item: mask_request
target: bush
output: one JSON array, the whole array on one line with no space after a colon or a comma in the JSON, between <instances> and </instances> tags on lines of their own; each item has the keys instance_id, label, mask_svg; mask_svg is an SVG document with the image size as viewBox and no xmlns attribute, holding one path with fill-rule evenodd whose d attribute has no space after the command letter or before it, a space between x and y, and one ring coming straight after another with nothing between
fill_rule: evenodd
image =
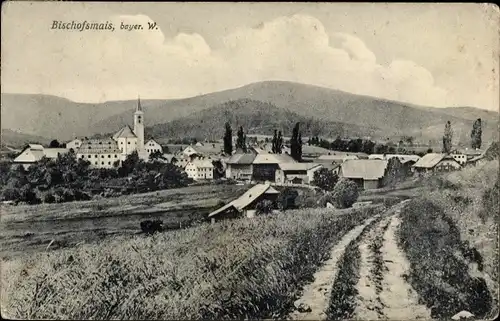
<instances>
[{"instance_id":1,"label":"bush","mask_svg":"<svg viewBox=\"0 0 500 321\"><path fill-rule=\"evenodd\" d=\"M348 208L352 206L356 201L359 195L358 187L355 182L345 179L343 179L337 183L333 190L333 197L334 205L338 208Z\"/></svg>"},{"instance_id":2,"label":"bush","mask_svg":"<svg viewBox=\"0 0 500 321\"><path fill-rule=\"evenodd\" d=\"M41 203L41 201L33 190L30 185L27 184L21 188L20 197L20 201L26 202L28 204L32 205Z\"/></svg>"},{"instance_id":3,"label":"bush","mask_svg":"<svg viewBox=\"0 0 500 321\"><path fill-rule=\"evenodd\" d=\"M299 194L298 194L297 190L292 189L288 188L285 188L280 194L278 197L277 204L280 209L285 210L296 207L296 202L295 202Z\"/></svg>"},{"instance_id":4,"label":"bush","mask_svg":"<svg viewBox=\"0 0 500 321\"><path fill-rule=\"evenodd\" d=\"M54 203L56 200L55 196L51 193L47 193L46 195L45 193L44 199L44 203Z\"/></svg>"},{"instance_id":5,"label":"bush","mask_svg":"<svg viewBox=\"0 0 500 321\"><path fill-rule=\"evenodd\" d=\"M6 201L15 201L20 199L20 194L18 189L16 188L11 187L7 187L3 190L2 195L2 199Z\"/></svg>"},{"instance_id":6,"label":"bush","mask_svg":"<svg viewBox=\"0 0 500 321\"><path fill-rule=\"evenodd\" d=\"M332 191L338 180L338 176L336 174L329 170L325 168L321 168L321 169L315 172L314 173L314 178L312 184L319 187L324 190L327 191Z\"/></svg>"},{"instance_id":7,"label":"bush","mask_svg":"<svg viewBox=\"0 0 500 321\"><path fill-rule=\"evenodd\" d=\"M140 222L140 225L142 232L150 235L159 232L163 231L163 221L159 220L154 220L152 221L150 220L147 220Z\"/></svg>"},{"instance_id":8,"label":"bush","mask_svg":"<svg viewBox=\"0 0 500 321\"><path fill-rule=\"evenodd\" d=\"M262 200L256 204L256 213L259 214L267 214L271 213L274 207L274 203L272 201L268 200Z\"/></svg>"}]
</instances>

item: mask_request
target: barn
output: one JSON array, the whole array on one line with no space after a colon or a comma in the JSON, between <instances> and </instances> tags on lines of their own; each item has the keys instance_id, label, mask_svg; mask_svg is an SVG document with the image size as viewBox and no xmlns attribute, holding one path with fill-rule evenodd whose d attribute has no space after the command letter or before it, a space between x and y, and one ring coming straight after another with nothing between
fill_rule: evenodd
<instances>
[{"instance_id":1,"label":"barn","mask_svg":"<svg viewBox=\"0 0 500 321\"><path fill-rule=\"evenodd\" d=\"M208 215L212 222L213 223L217 219L244 217L253 217L255 214L255 208L258 203L264 200L276 201L280 192L275 189L269 184L257 184L251 188L241 196L235 200L213 212Z\"/></svg>"}]
</instances>

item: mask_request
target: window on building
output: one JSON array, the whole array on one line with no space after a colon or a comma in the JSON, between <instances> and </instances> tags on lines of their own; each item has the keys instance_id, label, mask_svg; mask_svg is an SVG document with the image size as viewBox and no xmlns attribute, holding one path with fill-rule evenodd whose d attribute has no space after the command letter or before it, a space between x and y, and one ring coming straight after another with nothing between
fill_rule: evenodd
<instances>
[{"instance_id":1,"label":"window on building","mask_svg":"<svg viewBox=\"0 0 500 321\"><path fill-rule=\"evenodd\" d=\"M108 165L111 165L111 162L108 162Z\"/></svg>"},{"instance_id":2,"label":"window on building","mask_svg":"<svg viewBox=\"0 0 500 321\"><path fill-rule=\"evenodd\" d=\"M95 155L95 158L98 158L98 155Z\"/></svg>"},{"instance_id":3,"label":"window on building","mask_svg":"<svg viewBox=\"0 0 500 321\"><path fill-rule=\"evenodd\" d=\"M111 158L111 155L108 155L108 158Z\"/></svg>"},{"instance_id":4,"label":"window on building","mask_svg":"<svg viewBox=\"0 0 500 321\"><path fill-rule=\"evenodd\" d=\"M96 160L95 165L98 165L98 162Z\"/></svg>"},{"instance_id":5,"label":"window on building","mask_svg":"<svg viewBox=\"0 0 500 321\"><path fill-rule=\"evenodd\" d=\"M101 155L101 158L104 158L104 155Z\"/></svg>"},{"instance_id":6,"label":"window on building","mask_svg":"<svg viewBox=\"0 0 500 321\"><path fill-rule=\"evenodd\" d=\"M114 157L117 158L117 155L115 153Z\"/></svg>"},{"instance_id":7,"label":"window on building","mask_svg":"<svg viewBox=\"0 0 500 321\"><path fill-rule=\"evenodd\" d=\"M101 162L102 165L104 165L104 162Z\"/></svg>"}]
</instances>

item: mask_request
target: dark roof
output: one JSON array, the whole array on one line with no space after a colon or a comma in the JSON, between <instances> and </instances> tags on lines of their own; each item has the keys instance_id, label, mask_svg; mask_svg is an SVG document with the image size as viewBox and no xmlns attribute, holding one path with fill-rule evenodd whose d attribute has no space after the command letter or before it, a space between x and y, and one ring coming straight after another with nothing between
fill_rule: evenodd
<instances>
[{"instance_id":1,"label":"dark roof","mask_svg":"<svg viewBox=\"0 0 500 321\"><path fill-rule=\"evenodd\" d=\"M342 176L346 178L361 178L365 180L372 180L379 179L384 177L388 161L384 160L348 160L343 163L341 167Z\"/></svg>"},{"instance_id":2,"label":"dark roof","mask_svg":"<svg viewBox=\"0 0 500 321\"><path fill-rule=\"evenodd\" d=\"M244 165L242 164L251 165L256 157L256 154L250 153L236 153L231 156L226 162L228 164L239 164Z\"/></svg>"}]
</instances>

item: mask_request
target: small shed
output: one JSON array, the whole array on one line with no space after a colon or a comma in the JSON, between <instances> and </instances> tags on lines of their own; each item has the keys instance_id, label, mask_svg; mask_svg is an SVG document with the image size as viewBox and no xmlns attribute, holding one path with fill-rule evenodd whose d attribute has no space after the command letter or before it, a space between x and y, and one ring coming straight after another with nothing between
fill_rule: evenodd
<instances>
[{"instance_id":1,"label":"small shed","mask_svg":"<svg viewBox=\"0 0 500 321\"><path fill-rule=\"evenodd\" d=\"M268 183L266 184L258 184L252 187L237 199L209 214L208 216L213 222L217 219L224 218L234 218L243 216L252 217L255 215L255 206L261 201L266 200L275 201L280 193Z\"/></svg>"}]
</instances>

